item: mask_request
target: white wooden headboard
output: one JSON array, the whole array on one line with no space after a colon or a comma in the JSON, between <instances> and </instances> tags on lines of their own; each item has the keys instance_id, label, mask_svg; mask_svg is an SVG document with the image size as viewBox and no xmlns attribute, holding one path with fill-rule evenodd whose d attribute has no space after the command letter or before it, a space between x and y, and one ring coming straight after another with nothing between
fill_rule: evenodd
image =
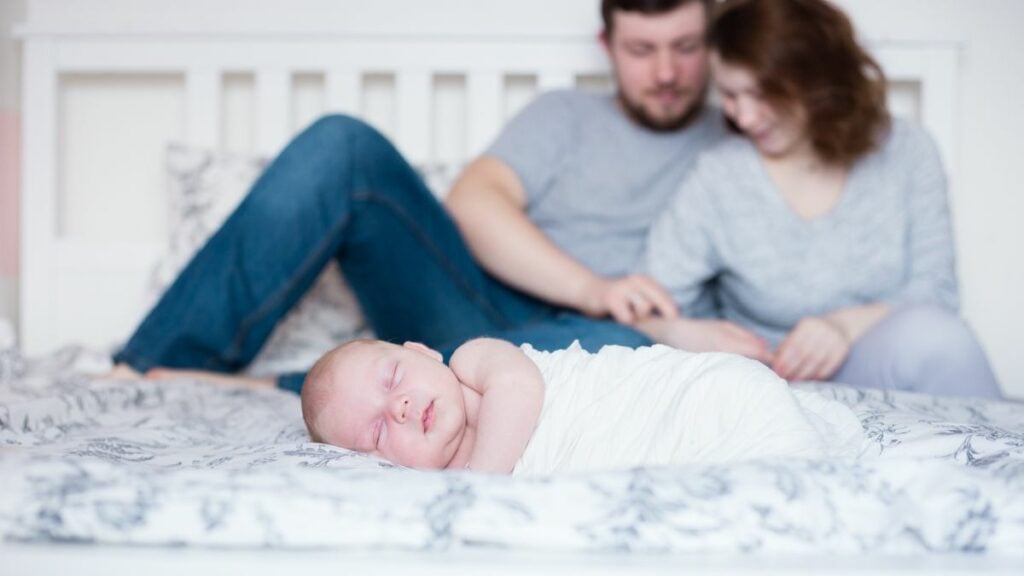
<instances>
[{"instance_id":1,"label":"white wooden headboard","mask_svg":"<svg viewBox=\"0 0 1024 576\"><path fill-rule=\"evenodd\" d=\"M76 108L65 102L66 79L86 77L122 78L164 76L179 78L180 122L166 138L214 148L224 145L227 80L240 74L252 77L254 152L269 155L278 150L295 131L296 82L312 77L319 93L315 112L342 112L374 116L374 98L383 97L367 87L384 77L393 118L375 119L414 163L462 161L482 151L517 105L509 102L525 81L531 91L598 83L607 76L607 64L595 40L596 22L589 17L575 29L542 34L515 22L498 33L481 34L482 23L469 18L426 32L411 32L408 16L391 28L379 18L362 30L356 13L334 32L321 29L309 34L281 33L267 15L267 30L218 30L207 20L197 18L193 28L180 21L162 31L156 22L144 30L104 29L102 14L81 25L33 23L30 0L30 21L18 32L24 43L21 344L32 355L69 342L106 347L126 337L145 310L144 286L164 243L159 234L120 240L116 234L79 236L62 224L81 189L66 180L79 150L63 145ZM901 113L917 116L933 133L955 179L957 52L953 45L905 44L874 42L873 50L894 83L893 106ZM437 122L436 97L440 89L458 91L456 121ZM138 157L140 148L131 145L102 157L159 165L158 160ZM142 203L164 203L160 186L140 186L124 193L142 196ZM102 206L99 218L107 211L111 230L126 225L118 206ZM113 178L124 165L92 167L111 176L118 186L132 188L133 184ZM439 134L454 132L457 146L441 146ZM408 10L424 12L423 3L408 0ZM44 9L60 0L39 0ZM311 2L327 11L332 3ZM323 18L338 16L333 8ZM101 128L111 130L116 118Z\"/></svg>"}]
</instances>

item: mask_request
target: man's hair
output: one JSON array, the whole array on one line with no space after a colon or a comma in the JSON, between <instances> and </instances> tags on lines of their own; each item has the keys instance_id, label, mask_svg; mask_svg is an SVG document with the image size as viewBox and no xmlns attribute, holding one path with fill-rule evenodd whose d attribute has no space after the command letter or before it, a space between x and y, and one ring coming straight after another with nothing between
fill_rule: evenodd
<instances>
[{"instance_id":1,"label":"man's hair","mask_svg":"<svg viewBox=\"0 0 1024 576\"><path fill-rule=\"evenodd\" d=\"M613 29L613 15L614 11L636 12L646 15L655 15L667 13L685 4L699 2L705 5L706 14L710 14L711 9L715 0L602 0L601 7L601 13L605 35L610 36Z\"/></svg>"},{"instance_id":2,"label":"man's hair","mask_svg":"<svg viewBox=\"0 0 1024 576\"><path fill-rule=\"evenodd\" d=\"M886 103L886 80L880 65L857 44L852 23L843 12L824 0L725 0L713 16L708 35L708 45L726 63L748 69L755 77L766 100L783 110L796 104L803 107L807 115L807 130L814 149L824 161L848 165L875 148L890 124Z\"/></svg>"}]
</instances>

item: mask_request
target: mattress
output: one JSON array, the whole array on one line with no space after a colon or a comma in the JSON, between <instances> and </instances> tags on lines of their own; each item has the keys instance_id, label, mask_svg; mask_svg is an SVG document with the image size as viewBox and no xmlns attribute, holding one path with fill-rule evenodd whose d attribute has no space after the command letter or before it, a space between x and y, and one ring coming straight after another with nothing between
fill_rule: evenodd
<instances>
[{"instance_id":1,"label":"mattress","mask_svg":"<svg viewBox=\"0 0 1024 576\"><path fill-rule=\"evenodd\" d=\"M746 555L751 554L929 556L936 553L1021 557L1024 553L1024 404L955 399L811 383L796 385L849 405L865 428L865 439L855 459L765 459L727 464L648 468L540 477L507 477L460 471L426 472L404 469L364 455L309 441L302 424L298 396L282 391L237 388L192 381L102 381L89 376L109 367L103 354L72 347L46 357L27 360L11 348L0 353L0 535L7 544L85 543L94 545L248 549L425 552L470 552Z\"/></svg>"}]
</instances>

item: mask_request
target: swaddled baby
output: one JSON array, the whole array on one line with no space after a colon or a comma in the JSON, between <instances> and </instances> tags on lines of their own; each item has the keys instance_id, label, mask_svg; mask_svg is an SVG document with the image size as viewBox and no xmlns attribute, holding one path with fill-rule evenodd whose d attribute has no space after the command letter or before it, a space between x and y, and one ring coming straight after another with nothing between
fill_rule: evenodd
<instances>
[{"instance_id":1,"label":"swaddled baby","mask_svg":"<svg viewBox=\"0 0 1024 576\"><path fill-rule=\"evenodd\" d=\"M770 457L814 458L855 455L862 440L862 427L847 407L813 393L791 390L785 381L756 361L729 354L694 354L661 345L636 349L608 345L594 355L577 346L549 353L490 339L476 339L461 346L445 366L440 354L416 342L400 346L379 341L354 341L328 352L310 371L302 392L303 415L313 440L372 454L402 465L423 469L466 468L488 472L544 474L655 465L721 462Z\"/></svg>"}]
</instances>

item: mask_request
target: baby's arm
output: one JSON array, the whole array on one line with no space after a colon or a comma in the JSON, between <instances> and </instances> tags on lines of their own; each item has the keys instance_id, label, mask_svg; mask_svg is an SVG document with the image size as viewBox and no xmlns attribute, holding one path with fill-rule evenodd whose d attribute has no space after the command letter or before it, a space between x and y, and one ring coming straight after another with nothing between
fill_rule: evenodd
<instances>
[{"instance_id":1,"label":"baby's arm","mask_svg":"<svg viewBox=\"0 0 1024 576\"><path fill-rule=\"evenodd\" d=\"M539 370L520 349L507 342L491 339L475 339L464 344L455 351L449 364L458 379L466 386L481 395L480 406L474 422L467 423L476 432L467 467L479 471L502 473L510 473L523 453L534 431L543 405L544 383Z\"/></svg>"}]
</instances>

